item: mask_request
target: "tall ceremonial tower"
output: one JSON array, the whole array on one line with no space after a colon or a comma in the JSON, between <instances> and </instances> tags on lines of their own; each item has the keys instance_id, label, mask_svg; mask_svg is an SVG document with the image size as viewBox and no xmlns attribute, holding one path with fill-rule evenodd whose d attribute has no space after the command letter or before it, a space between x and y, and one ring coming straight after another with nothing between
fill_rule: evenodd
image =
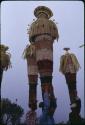
<instances>
[{"instance_id":1,"label":"tall ceremonial tower","mask_svg":"<svg viewBox=\"0 0 85 125\"><path fill-rule=\"evenodd\" d=\"M43 102L42 102L44 107L47 107L44 109L47 109L47 113L49 116L53 116L55 110L57 106L52 83L53 61L53 45L55 38L58 41L59 36L57 27L55 23L51 20L50 19L53 15L52 11L47 7L43 6L39 6L34 10L34 14L37 19L31 25L28 32L29 36L30 45L26 48L27 52L27 58L26 56L27 61L28 71L29 89L29 106L32 111L35 111L37 108L37 96L36 92L37 86L38 80L37 82L38 74L39 72L41 84L42 96Z\"/></svg>"}]
</instances>

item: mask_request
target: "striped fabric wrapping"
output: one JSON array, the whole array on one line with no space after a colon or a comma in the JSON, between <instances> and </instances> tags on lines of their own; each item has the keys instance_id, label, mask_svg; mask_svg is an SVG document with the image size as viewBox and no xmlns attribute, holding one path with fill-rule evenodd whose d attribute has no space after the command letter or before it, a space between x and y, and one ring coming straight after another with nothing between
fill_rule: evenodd
<instances>
[{"instance_id":1,"label":"striped fabric wrapping","mask_svg":"<svg viewBox=\"0 0 85 125\"><path fill-rule=\"evenodd\" d=\"M53 62L48 60L41 60L43 61L39 61L37 62L38 66L38 70L40 74L40 77L45 76L52 76L53 68Z\"/></svg>"},{"instance_id":2,"label":"striped fabric wrapping","mask_svg":"<svg viewBox=\"0 0 85 125\"><path fill-rule=\"evenodd\" d=\"M40 41L36 41L35 43L36 51L40 49L45 49L43 48L51 49L53 52L53 42L48 40L44 38Z\"/></svg>"},{"instance_id":3,"label":"striped fabric wrapping","mask_svg":"<svg viewBox=\"0 0 85 125\"><path fill-rule=\"evenodd\" d=\"M53 51L50 49L44 48L46 49L41 49L36 51L36 58L37 62L41 60L51 60L52 62L53 58Z\"/></svg>"},{"instance_id":4,"label":"striped fabric wrapping","mask_svg":"<svg viewBox=\"0 0 85 125\"><path fill-rule=\"evenodd\" d=\"M43 85L47 86L45 85L48 85L52 83L52 76L42 76L40 77L41 81L41 86Z\"/></svg>"},{"instance_id":5,"label":"striped fabric wrapping","mask_svg":"<svg viewBox=\"0 0 85 125\"><path fill-rule=\"evenodd\" d=\"M35 110L36 108L37 110L37 80L38 76L36 75L30 75L28 76L29 80L29 103L28 101L29 105L30 108Z\"/></svg>"},{"instance_id":6,"label":"striped fabric wrapping","mask_svg":"<svg viewBox=\"0 0 85 125\"><path fill-rule=\"evenodd\" d=\"M52 76L52 70L50 70L48 71L44 69L45 70L41 70L40 72L40 75L41 77L46 76Z\"/></svg>"},{"instance_id":7,"label":"striped fabric wrapping","mask_svg":"<svg viewBox=\"0 0 85 125\"><path fill-rule=\"evenodd\" d=\"M30 89L29 94L29 103L31 108L32 108L34 104L35 106L36 108L37 106L36 95L37 95L36 93L36 89L32 90L33 89Z\"/></svg>"},{"instance_id":8,"label":"striped fabric wrapping","mask_svg":"<svg viewBox=\"0 0 85 125\"><path fill-rule=\"evenodd\" d=\"M35 41L35 42L44 40L51 41L52 41L52 37L49 35L45 34L43 35L44 34L36 36Z\"/></svg>"},{"instance_id":9,"label":"striped fabric wrapping","mask_svg":"<svg viewBox=\"0 0 85 125\"><path fill-rule=\"evenodd\" d=\"M27 59L27 67L28 75L37 75L38 74L38 70L37 66L36 57L34 56L29 56Z\"/></svg>"},{"instance_id":10,"label":"striped fabric wrapping","mask_svg":"<svg viewBox=\"0 0 85 125\"><path fill-rule=\"evenodd\" d=\"M28 75L37 75L38 74L38 70L37 65L29 65L27 69L28 71Z\"/></svg>"},{"instance_id":11,"label":"striped fabric wrapping","mask_svg":"<svg viewBox=\"0 0 85 125\"><path fill-rule=\"evenodd\" d=\"M37 65L36 58L36 56L28 56L27 60L27 64L28 66L31 65Z\"/></svg>"},{"instance_id":12,"label":"striped fabric wrapping","mask_svg":"<svg viewBox=\"0 0 85 125\"><path fill-rule=\"evenodd\" d=\"M37 84L38 79L38 75L28 75L28 83L31 84Z\"/></svg>"},{"instance_id":13,"label":"striped fabric wrapping","mask_svg":"<svg viewBox=\"0 0 85 125\"><path fill-rule=\"evenodd\" d=\"M48 80L46 77L41 78L41 84L42 94L42 98L45 91L49 93L49 97L52 99L53 98L55 98L54 93L52 82L52 79L49 75L48 79L49 78Z\"/></svg>"},{"instance_id":14,"label":"striped fabric wrapping","mask_svg":"<svg viewBox=\"0 0 85 125\"><path fill-rule=\"evenodd\" d=\"M42 70L44 69L40 69L39 72L41 77L46 76L51 76L53 71L54 70L50 69L45 68L47 69Z\"/></svg>"},{"instance_id":15,"label":"striped fabric wrapping","mask_svg":"<svg viewBox=\"0 0 85 125\"><path fill-rule=\"evenodd\" d=\"M46 84L44 84L40 87L42 87L42 94L43 100L46 102L46 100L44 100L45 99L44 94L47 93L48 93L49 97L50 104L48 108L48 114L52 116L53 116L53 115L55 111L57 106L55 97L52 84L44 83ZM46 105L46 103L44 104Z\"/></svg>"}]
</instances>

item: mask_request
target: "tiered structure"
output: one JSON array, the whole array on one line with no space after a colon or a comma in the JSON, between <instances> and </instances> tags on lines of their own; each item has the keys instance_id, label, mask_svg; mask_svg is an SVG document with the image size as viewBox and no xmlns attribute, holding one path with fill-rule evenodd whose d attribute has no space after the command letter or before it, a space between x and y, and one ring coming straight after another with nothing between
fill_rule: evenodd
<instances>
[{"instance_id":1,"label":"tiered structure","mask_svg":"<svg viewBox=\"0 0 85 125\"><path fill-rule=\"evenodd\" d=\"M42 109L47 112L45 112L47 116L52 117L55 111L56 107L56 100L54 94L52 82L53 63L53 44L54 40L59 38L58 30L56 24L51 20L50 19L53 15L52 11L48 8L44 6L39 6L34 10L34 14L37 19L37 20L32 23L30 27L28 32L29 36L29 40L31 44L26 48L26 53L25 55L27 59L28 72L29 88L29 106L33 112L34 111L37 109L37 101L36 92L37 86L38 72L40 75L41 85L42 91L42 95L44 108ZM43 123L45 119L43 119L43 113L42 115L41 122Z\"/></svg>"}]
</instances>

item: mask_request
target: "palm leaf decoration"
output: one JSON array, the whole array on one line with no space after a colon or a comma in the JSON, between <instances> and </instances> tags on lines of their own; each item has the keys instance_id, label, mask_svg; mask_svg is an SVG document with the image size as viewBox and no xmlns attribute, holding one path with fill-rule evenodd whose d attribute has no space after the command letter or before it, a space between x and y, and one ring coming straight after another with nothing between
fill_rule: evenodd
<instances>
[{"instance_id":1,"label":"palm leaf decoration","mask_svg":"<svg viewBox=\"0 0 85 125\"><path fill-rule=\"evenodd\" d=\"M35 46L32 44L29 45L28 44L24 50L23 54L23 58L26 59L30 56L33 56L35 53Z\"/></svg>"},{"instance_id":2,"label":"palm leaf decoration","mask_svg":"<svg viewBox=\"0 0 85 125\"><path fill-rule=\"evenodd\" d=\"M85 46L85 44L84 44L80 46L78 47L81 48Z\"/></svg>"},{"instance_id":3,"label":"palm leaf decoration","mask_svg":"<svg viewBox=\"0 0 85 125\"><path fill-rule=\"evenodd\" d=\"M11 54L6 51L10 48L9 47L2 44L0 44L0 59L1 69L5 70L5 71L9 68L11 67L11 61L10 63Z\"/></svg>"}]
</instances>

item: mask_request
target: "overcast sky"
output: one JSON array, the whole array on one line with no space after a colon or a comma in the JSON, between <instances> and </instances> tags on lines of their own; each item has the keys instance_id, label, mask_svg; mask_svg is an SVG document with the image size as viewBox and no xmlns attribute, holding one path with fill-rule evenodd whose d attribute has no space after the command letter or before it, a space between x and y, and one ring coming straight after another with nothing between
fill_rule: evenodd
<instances>
[{"instance_id":1,"label":"overcast sky","mask_svg":"<svg viewBox=\"0 0 85 125\"><path fill-rule=\"evenodd\" d=\"M57 25L59 32L59 39L58 43L55 39L53 55L54 57L54 64L53 69L54 67L53 76L53 83L55 95L57 99L57 104L58 106L55 113L54 117L56 122L60 122L62 121L66 122L68 119L69 114L70 110L70 103L67 86L66 87L66 82L64 77L59 71L59 66L60 56L64 53L63 48L66 47L70 47L71 51L69 52L74 52L77 57L80 63L81 67L81 68L77 75L77 84L78 94L81 99L82 103L81 114L83 118L84 116L84 48L79 48L80 45L84 43L84 6L83 2L79 1L3 1L1 4L1 43L5 44L5 45L9 46L9 51L11 55L12 68L5 72L4 73L2 84L1 94L3 98L8 98L13 102L15 102L16 97L18 99L17 103L23 107L25 111L25 113L29 110L28 107L28 91L29 87L28 86L27 69L26 60L23 60L22 55L24 49L29 42L28 36L27 33L27 25L32 23L33 19L36 19L33 13L34 9L38 6L45 6L49 7L52 11L54 15L51 19L55 19L55 22L59 23ZM38 81L37 97L38 103L42 100L41 96L40 79ZM38 117L41 113L41 109L37 109Z\"/></svg>"}]
</instances>

